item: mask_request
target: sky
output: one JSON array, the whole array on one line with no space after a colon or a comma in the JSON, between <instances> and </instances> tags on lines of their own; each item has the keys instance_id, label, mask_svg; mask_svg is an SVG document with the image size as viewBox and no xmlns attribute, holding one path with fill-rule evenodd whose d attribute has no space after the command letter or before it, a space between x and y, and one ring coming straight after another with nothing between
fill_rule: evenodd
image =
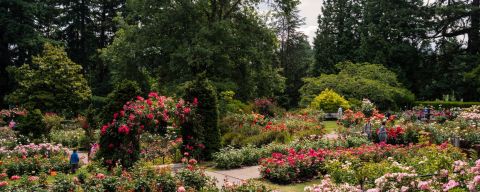
<instances>
[{"instance_id":1,"label":"sky","mask_svg":"<svg viewBox=\"0 0 480 192\"><path fill-rule=\"evenodd\" d=\"M312 43L315 35L315 31L316 31L318 25L317 20L318 16L321 12L321 8L322 0L301 0L301 3L299 7L300 12L300 16L304 17L305 19L305 25L300 28L299 31L301 31L309 37L309 41Z\"/></svg>"}]
</instances>

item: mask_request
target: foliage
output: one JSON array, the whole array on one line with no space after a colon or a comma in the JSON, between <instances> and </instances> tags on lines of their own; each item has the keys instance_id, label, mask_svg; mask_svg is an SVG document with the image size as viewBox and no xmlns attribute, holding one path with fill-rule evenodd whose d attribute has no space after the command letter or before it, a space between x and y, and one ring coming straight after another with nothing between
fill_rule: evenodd
<instances>
[{"instance_id":1,"label":"foliage","mask_svg":"<svg viewBox=\"0 0 480 192\"><path fill-rule=\"evenodd\" d=\"M14 130L21 136L25 136L35 142L39 142L40 140L45 138L49 136L48 135L50 131L49 127L46 126L42 113L39 109L36 109L29 112L24 116L20 116L18 124L15 126Z\"/></svg>"},{"instance_id":2,"label":"foliage","mask_svg":"<svg viewBox=\"0 0 480 192\"><path fill-rule=\"evenodd\" d=\"M46 43L42 54L32 58L32 64L26 64L17 68L9 68L9 72L14 78L18 85L17 89L6 97L7 101L14 104L21 104L30 109L40 109L46 111L63 113L71 115L73 113L78 112L82 105L86 103L91 96L91 91L85 79L82 74L82 67L69 59L63 48Z\"/></svg>"},{"instance_id":3,"label":"foliage","mask_svg":"<svg viewBox=\"0 0 480 192\"><path fill-rule=\"evenodd\" d=\"M58 130L62 129L62 123L65 119L61 116L58 115L54 113L45 113L43 116L43 121L44 121L46 126L48 130Z\"/></svg>"},{"instance_id":4,"label":"foliage","mask_svg":"<svg viewBox=\"0 0 480 192\"><path fill-rule=\"evenodd\" d=\"M323 90L319 95L314 98L310 104L310 107L319 110L323 110L323 111L331 113L336 112L339 107L346 109L350 108L350 107L347 100L346 100L340 95L334 91L330 89L326 88L328 89Z\"/></svg>"},{"instance_id":5,"label":"foliage","mask_svg":"<svg viewBox=\"0 0 480 192\"><path fill-rule=\"evenodd\" d=\"M206 76L217 87L219 92L226 90L231 90L239 94L239 98L243 101L259 97L271 97L277 92L281 92L284 88L284 78L279 74L280 70L274 64L276 45L275 34L266 25L254 8L259 2L255 0L249 0L239 3L231 1L227 3L212 3L208 0L188 2L165 2L150 0L132 1L126 4L127 14L119 19L120 27L112 44L102 51L102 58L111 67L113 83L123 79L136 80L143 87L151 83L160 90L171 93L180 92L178 86L195 79L195 75L206 71ZM179 24L185 27L178 28ZM162 84L156 84L161 80ZM141 27L137 26L141 22ZM181 63L186 65L177 65Z\"/></svg>"},{"instance_id":6,"label":"foliage","mask_svg":"<svg viewBox=\"0 0 480 192\"><path fill-rule=\"evenodd\" d=\"M111 115L121 110L122 109L124 104L133 99L137 96L142 94L141 90L139 86L135 81L128 80L124 80L122 81L117 83L114 89L111 93L109 93L106 99L108 101L104 107L103 105L103 109L102 112L100 116L100 119L107 121L111 118ZM105 122L100 122L103 123L107 123Z\"/></svg>"},{"instance_id":7,"label":"foliage","mask_svg":"<svg viewBox=\"0 0 480 192\"><path fill-rule=\"evenodd\" d=\"M69 192L74 190L75 188L75 186L72 180L72 179L65 175L61 174L60 174L56 176L52 189L53 191L64 192Z\"/></svg>"},{"instance_id":8,"label":"foliage","mask_svg":"<svg viewBox=\"0 0 480 192\"><path fill-rule=\"evenodd\" d=\"M19 144L16 142L18 142L16 134L11 128L7 127L0 127L0 149L4 148L9 149L14 147Z\"/></svg>"},{"instance_id":9,"label":"foliage","mask_svg":"<svg viewBox=\"0 0 480 192\"><path fill-rule=\"evenodd\" d=\"M221 146L221 140L220 129L218 125L219 114L218 109L218 103L216 89L209 80L202 77L200 77L188 85L185 91L185 98L187 101L196 105L196 116L188 123L194 126L189 128L193 129L197 129L199 130L182 129L182 136L184 148L189 145L194 146L200 143L206 147L202 152L202 156L208 159L211 158L211 154L219 150ZM193 138L197 141L191 142L190 138ZM203 134L201 136L197 133Z\"/></svg>"},{"instance_id":10,"label":"foliage","mask_svg":"<svg viewBox=\"0 0 480 192\"><path fill-rule=\"evenodd\" d=\"M72 130L54 130L50 132L49 137L51 142L61 144L68 147L73 148L84 148L88 146L89 146L91 141L98 141L98 135L93 135L93 138L88 138L83 129L76 129Z\"/></svg>"},{"instance_id":11,"label":"foliage","mask_svg":"<svg viewBox=\"0 0 480 192\"><path fill-rule=\"evenodd\" d=\"M368 98L374 102L381 109L385 109L390 108L395 109L408 105L414 101L414 95L400 84L395 73L380 65L366 63L356 64L348 62L344 62L336 65L340 71L338 74L332 74L328 75L324 74L317 77L305 79L305 85L299 90L302 94L302 99L299 103L303 106L306 106L311 103L314 98L322 91L328 88L342 95L347 98L354 98L359 99Z\"/></svg>"},{"instance_id":12,"label":"foliage","mask_svg":"<svg viewBox=\"0 0 480 192\"><path fill-rule=\"evenodd\" d=\"M230 91L224 91L219 94L219 115L222 117L226 116L229 113L245 113L251 111L251 110L247 109L250 107L246 104L241 102L240 100L234 99L235 93L236 92Z\"/></svg>"}]
</instances>

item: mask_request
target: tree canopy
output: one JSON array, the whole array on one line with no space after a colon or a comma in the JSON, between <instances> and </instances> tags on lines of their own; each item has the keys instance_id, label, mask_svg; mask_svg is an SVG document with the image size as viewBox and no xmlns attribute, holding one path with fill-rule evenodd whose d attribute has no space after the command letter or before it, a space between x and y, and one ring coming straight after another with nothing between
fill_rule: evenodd
<instances>
[{"instance_id":1,"label":"tree canopy","mask_svg":"<svg viewBox=\"0 0 480 192\"><path fill-rule=\"evenodd\" d=\"M16 90L7 96L7 101L32 109L41 109L42 111L67 113L78 112L81 106L85 104L91 97L91 91L87 84L86 80L82 74L82 67L70 60L62 47L55 46L46 42L42 54L32 58L32 64L25 64L20 67L12 67L8 69L9 73L13 76L17 84Z\"/></svg>"},{"instance_id":2,"label":"tree canopy","mask_svg":"<svg viewBox=\"0 0 480 192\"><path fill-rule=\"evenodd\" d=\"M308 78L304 78L305 84L300 90L302 97L300 105L304 106L308 106L316 96L326 89L330 89L347 98L353 98L361 101L364 98L368 98L378 105L382 109L394 109L403 107L408 104L411 104L414 100L414 95L402 86L397 79L396 74L383 66L378 64L345 62L335 65L340 72L337 74L323 74L318 77Z\"/></svg>"}]
</instances>

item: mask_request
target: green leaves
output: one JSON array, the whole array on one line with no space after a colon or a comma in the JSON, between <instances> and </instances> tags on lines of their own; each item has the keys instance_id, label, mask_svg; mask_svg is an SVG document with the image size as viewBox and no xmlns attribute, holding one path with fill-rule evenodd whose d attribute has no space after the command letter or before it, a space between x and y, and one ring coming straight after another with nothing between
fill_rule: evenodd
<instances>
[{"instance_id":1,"label":"green leaves","mask_svg":"<svg viewBox=\"0 0 480 192\"><path fill-rule=\"evenodd\" d=\"M391 109L399 108L414 101L414 95L409 91L402 87L396 78L396 75L381 65L365 63L361 64L356 64L347 62L336 65L340 71L338 74L334 74L328 75L324 74L318 77L304 79L305 84L300 90L302 97L300 104L307 107L315 96L325 89L329 88L339 93L347 98L354 98L360 100L364 98L368 98L378 105L382 109L392 108Z\"/></svg>"},{"instance_id":2,"label":"green leaves","mask_svg":"<svg viewBox=\"0 0 480 192\"><path fill-rule=\"evenodd\" d=\"M14 78L17 83L17 89L12 93L7 96L7 101L11 103L32 109L37 108L44 111L62 113L67 113L78 112L81 106L87 102L91 96L91 91L85 79L82 74L82 67L69 59L63 48L48 43L44 45L44 49L43 54L33 57L31 65L25 64L20 67L12 67L7 70Z\"/></svg>"}]
</instances>

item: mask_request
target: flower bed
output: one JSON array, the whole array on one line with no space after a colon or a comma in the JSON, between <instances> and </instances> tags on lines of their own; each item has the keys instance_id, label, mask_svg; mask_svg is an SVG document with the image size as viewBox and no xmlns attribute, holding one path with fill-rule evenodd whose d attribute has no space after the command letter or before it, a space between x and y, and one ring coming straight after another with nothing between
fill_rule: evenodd
<instances>
[{"instance_id":1,"label":"flower bed","mask_svg":"<svg viewBox=\"0 0 480 192\"><path fill-rule=\"evenodd\" d=\"M239 168L237 167L256 165L261 158L265 158L271 156L272 153L276 152L284 154L288 154L288 149L292 148L296 150L319 149L329 149L341 147L347 148L352 147L357 147L366 144L370 143L366 138L362 137L348 137L344 140L340 139L336 140L321 139L319 140L315 135L312 139L306 138L301 140L297 140L288 144L271 144L261 147L255 147L250 145L240 148L227 147L216 153L213 156L217 168L226 169Z\"/></svg>"},{"instance_id":2,"label":"flower bed","mask_svg":"<svg viewBox=\"0 0 480 192\"><path fill-rule=\"evenodd\" d=\"M280 153L273 153L271 157L263 159L260 162L261 166L260 170L262 177L276 183L281 183L285 184L297 181L302 181L311 179L317 176L322 166L322 163L324 159L325 151L321 150L315 150L311 149L307 151L297 151L293 149L290 149L287 155Z\"/></svg>"},{"instance_id":3,"label":"flower bed","mask_svg":"<svg viewBox=\"0 0 480 192\"><path fill-rule=\"evenodd\" d=\"M465 155L458 149L448 144L438 145L414 145L408 146L380 144L368 145L355 148L340 148L333 150L317 150L321 152L321 163L311 164L311 160L305 159L305 150L296 152L292 148L287 155L275 153L269 158L263 159L261 163L262 177L276 183L288 183L307 180L313 178L321 171L332 176L332 179L336 182L344 182L353 185L358 185L362 183L365 185L372 185L375 178L387 173L401 171L408 172L415 169L417 174L432 174L439 170L444 169L456 160L465 160ZM316 170L316 172L310 172L307 176L295 175L302 174L302 170L306 170L311 171ZM315 150L309 150L310 152Z\"/></svg>"},{"instance_id":4,"label":"flower bed","mask_svg":"<svg viewBox=\"0 0 480 192\"><path fill-rule=\"evenodd\" d=\"M411 173L387 173L375 179L373 187L362 187L359 185L352 185L348 183L336 183L327 176L326 175L319 185L308 186L303 190L307 192L338 191L365 191L369 192L392 191L480 191L480 160L477 160L473 165L469 165L467 162L461 161L456 161L451 164L449 169L454 171L440 170L438 174L431 175L426 177L423 177L415 172L415 170L410 170Z\"/></svg>"}]
</instances>

